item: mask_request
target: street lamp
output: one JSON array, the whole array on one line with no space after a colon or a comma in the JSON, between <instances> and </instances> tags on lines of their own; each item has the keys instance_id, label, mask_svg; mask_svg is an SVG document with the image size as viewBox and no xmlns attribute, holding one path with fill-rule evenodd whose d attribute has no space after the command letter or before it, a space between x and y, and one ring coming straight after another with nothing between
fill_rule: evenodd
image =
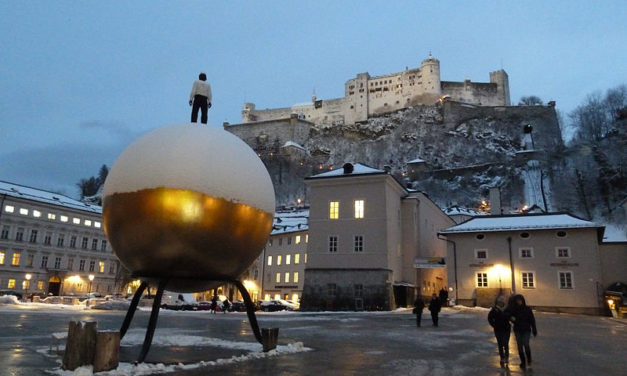
<instances>
[{"instance_id":1,"label":"street lamp","mask_svg":"<svg viewBox=\"0 0 627 376\"><path fill-rule=\"evenodd\" d=\"M499 281L499 285L500 293L502 293L502 279L505 274L507 270L506 269L503 265L499 264L495 264L497 265L494 265L493 270L497 276Z\"/></svg>"},{"instance_id":2,"label":"street lamp","mask_svg":"<svg viewBox=\"0 0 627 376\"><path fill-rule=\"evenodd\" d=\"M88 278L90 282L89 283L89 289L87 302L87 306L89 306L89 304L91 296L92 283L94 279L95 276L93 274L89 274Z\"/></svg>"},{"instance_id":3,"label":"street lamp","mask_svg":"<svg viewBox=\"0 0 627 376\"><path fill-rule=\"evenodd\" d=\"M26 287L26 294L24 295L28 296L28 292L30 285L30 281L32 277L33 276L29 273L28 272L25 276L26 282L27 280Z\"/></svg>"}]
</instances>

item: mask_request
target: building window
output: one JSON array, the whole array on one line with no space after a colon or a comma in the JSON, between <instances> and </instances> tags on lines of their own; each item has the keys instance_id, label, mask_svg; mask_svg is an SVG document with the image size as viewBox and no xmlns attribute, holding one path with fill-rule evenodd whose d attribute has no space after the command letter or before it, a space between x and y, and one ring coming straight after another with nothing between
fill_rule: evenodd
<instances>
[{"instance_id":1,"label":"building window","mask_svg":"<svg viewBox=\"0 0 627 376\"><path fill-rule=\"evenodd\" d=\"M16 238L15 240L19 242L23 241L24 228L18 228L16 234Z\"/></svg>"},{"instance_id":2,"label":"building window","mask_svg":"<svg viewBox=\"0 0 627 376\"><path fill-rule=\"evenodd\" d=\"M79 271L84 271L85 269L85 260L80 260L79 263Z\"/></svg>"},{"instance_id":3,"label":"building window","mask_svg":"<svg viewBox=\"0 0 627 376\"><path fill-rule=\"evenodd\" d=\"M27 215L29 214L29 210L25 208L20 208L19 211L20 214L23 215Z\"/></svg>"},{"instance_id":4,"label":"building window","mask_svg":"<svg viewBox=\"0 0 627 376\"><path fill-rule=\"evenodd\" d=\"M488 287L488 277L487 273L486 273L481 272L476 274L477 282L477 287Z\"/></svg>"},{"instance_id":5,"label":"building window","mask_svg":"<svg viewBox=\"0 0 627 376\"><path fill-rule=\"evenodd\" d=\"M104 273L105 269L105 263L104 261L100 261L98 267L99 265L98 272L100 273Z\"/></svg>"},{"instance_id":6,"label":"building window","mask_svg":"<svg viewBox=\"0 0 627 376\"><path fill-rule=\"evenodd\" d=\"M285 283L289 283L290 279L290 274L289 272L285 272L284 277L285 278L284 281Z\"/></svg>"},{"instance_id":7,"label":"building window","mask_svg":"<svg viewBox=\"0 0 627 376\"><path fill-rule=\"evenodd\" d=\"M6 240L7 239L8 239L10 228L10 226L6 225L4 225L0 234L0 239Z\"/></svg>"},{"instance_id":8,"label":"building window","mask_svg":"<svg viewBox=\"0 0 627 376\"><path fill-rule=\"evenodd\" d=\"M18 252L14 252L13 254L12 261L11 265L14 266L19 266L20 260L20 256L22 255Z\"/></svg>"},{"instance_id":9,"label":"building window","mask_svg":"<svg viewBox=\"0 0 627 376\"><path fill-rule=\"evenodd\" d=\"M24 280L22 283L22 289L24 290L28 290L30 287L30 281L28 280Z\"/></svg>"},{"instance_id":10,"label":"building window","mask_svg":"<svg viewBox=\"0 0 627 376\"><path fill-rule=\"evenodd\" d=\"M293 275L293 281L294 283L298 283L299 281L299 274L298 272L294 272Z\"/></svg>"},{"instance_id":11,"label":"building window","mask_svg":"<svg viewBox=\"0 0 627 376\"><path fill-rule=\"evenodd\" d=\"M327 295L330 297L335 297L336 295L337 288L336 284L332 283L327 285Z\"/></svg>"},{"instance_id":12,"label":"building window","mask_svg":"<svg viewBox=\"0 0 627 376\"><path fill-rule=\"evenodd\" d=\"M91 260L89 264L89 271L92 272L95 270L95 261L93 260Z\"/></svg>"},{"instance_id":13,"label":"building window","mask_svg":"<svg viewBox=\"0 0 627 376\"><path fill-rule=\"evenodd\" d=\"M57 240L57 246L59 247L63 247L64 245L64 234L59 234Z\"/></svg>"},{"instance_id":14,"label":"building window","mask_svg":"<svg viewBox=\"0 0 627 376\"><path fill-rule=\"evenodd\" d=\"M559 272L559 288L562 289L573 289L573 273L569 271L565 271L567 272Z\"/></svg>"},{"instance_id":15,"label":"building window","mask_svg":"<svg viewBox=\"0 0 627 376\"><path fill-rule=\"evenodd\" d=\"M332 219L338 219L339 217L339 202L337 201L331 201L329 207L329 218Z\"/></svg>"},{"instance_id":16,"label":"building window","mask_svg":"<svg viewBox=\"0 0 627 376\"><path fill-rule=\"evenodd\" d=\"M109 273L110 274L114 274L115 272L115 264L114 262L110 262ZM255 278L256 280L256 275Z\"/></svg>"},{"instance_id":17,"label":"building window","mask_svg":"<svg viewBox=\"0 0 627 376\"><path fill-rule=\"evenodd\" d=\"M273 239L271 237L268 242L268 246L271 247L272 247L273 243Z\"/></svg>"},{"instance_id":18,"label":"building window","mask_svg":"<svg viewBox=\"0 0 627 376\"><path fill-rule=\"evenodd\" d=\"M29 241L31 243L37 243L38 231L34 229L32 230L31 231Z\"/></svg>"},{"instance_id":19,"label":"building window","mask_svg":"<svg viewBox=\"0 0 627 376\"><path fill-rule=\"evenodd\" d=\"M282 263L282 257L281 255L277 255L277 265L281 265Z\"/></svg>"},{"instance_id":20,"label":"building window","mask_svg":"<svg viewBox=\"0 0 627 376\"><path fill-rule=\"evenodd\" d=\"M93 239L92 242L92 250L96 251L98 247L98 239Z\"/></svg>"},{"instance_id":21,"label":"building window","mask_svg":"<svg viewBox=\"0 0 627 376\"><path fill-rule=\"evenodd\" d=\"M304 255L304 263L307 264L308 256L308 255L306 252Z\"/></svg>"},{"instance_id":22,"label":"building window","mask_svg":"<svg viewBox=\"0 0 627 376\"><path fill-rule=\"evenodd\" d=\"M45 234L44 241L44 245L51 245L52 232L46 232Z\"/></svg>"},{"instance_id":23,"label":"building window","mask_svg":"<svg viewBox=\"0 0 627 376\"><path fill-rule=\"evenodd\" d=\"M522 272L521 274L522 283L522 287L527 289L531 289L535 288L535 283L534 272Z\"/></svg>"},{"instance_id":24,"label":"building window","mask_svg":"<svg viewBox=\"0 0 627 376\"><path fill-rule=\"evenodd\" d=\"M354 205L354 211L355 209L354 215L356 219L360 219L364 218L364 200L355 200Z\"/></svg>"},{"instance_id":25,"label":"building window","mask_svg":"<svg viewBox=\"0 0 627 376\"><path fill-rule=\"evenodd\" d=\"M7 287L8 289L12 289L15 288L15 279L9 279L8 282Z\"/></svg>"},{"instance_id":26,"label":"building window","mask_svg":"<svg viewBox=\"0 0 627 376\"><path fill-rule=\"evenodd\" d=\"M300 253L299 255L298 253L294 255L294 264L299 264L300 262Z\"/></svg>"},{"instance_id":27,"label":"building window","mask_svg":"<svg viewBox=\"0 0 627 376\"><path fill-rule=\"evenodd\" d=\"M13 213L15 209L14 206L8 205L6 205L4 209L5 211L5 212L9 213Z\"/></svg>"},{"instance_id":28,"label":"building window","mask_svg":"<svg viewBox=\"0 0 627 376\"><path fill-rule=\"evenodd\" d=\"M44 285L44 281L41 281L41 280L37 282L37 289L39 290L43 290Z\"/></svg>"},{"instance_id":29,"label":"building window","mask_svg":"<svg viewBox=\"0 0 627 376\"><path fill-rule=\"evenodd\" d=\"M288 237L287 238L287 244L290 245L291 245L292 241L292 237L290 236Z\"/></svg>"},{"instance_id":30,"label":"building window","mask_svg":"<svg viewBox=\"0 0 627 376\"><path fill-rule=\"evenodd\" d=\"M485 239L485 235L483 234L477 234L476 237L477 240L481 240Z\"/></svg>"},{"instance_id":31,"label":"building window","mask_svg":"<svg viewBox=\"0 0 627 376\"><path fill-rule=\"evenodd\" d=\"M298 234L295 238L295 244L300 244L301 242L301 236L299 235Z\"/></svg>"},{"instance_id":32,"label":"building window","mask_svg":"<svg viewBox=\"0 0 627 376\"><path fill-rule=\"evenodd\" d=\"M338 242L338 237L336 236L329 236L329 252L333 253L337 252Z\"/></svg>"},{"instance_id":33,"label":"building window","mask_svg":"<svg viewBox=\"0 0 627 376\"><path fill-rule=\"evenodd\" d=\"M101 222L97 221L94 222L94 227L99 228L101 228Z\"/></svg>"},{"instance_id":34,"label":"building window","mask_svg":"<svg viewBox=\"0 0 627 376\"><path fill-rule=\"evenodd\" d=\"M281 273L276 273L276 277L275 281L276 283L280 283L281 281Z\"/></svg>"},{"instance_id":35,"label":"building window","mask_svg":"<svg viewBox=\"0 0 627 376\"><path fill-rule=\"evenodd\" d=\"M61 257L56 257L55 260L54 265L54 269L60 269L61 265Z\"/></svg>"},{"instance_id":36,"label":"building window","mask_svg":"<svg viewBox=\"0 0 627 376\"><path fill-rule=\"evenodd\" d=\"M530 234L527 232L522 232L524 233L520 233L520 237L524 239L526 239L530 238Z\"/></svg>"},{"instance_id":37,"label":"building window","mask_svg":"<svg viewBox=\"0 0 627 376\"><path fill-rule=\"evenodd\" d=\"M70 248L76 248L77 236L73 235L72 235L70 239Z\"/></svg>"},{"instance_id":38,"label":"building window","mask_svg":"<svg viewBox=\"0 0 627 376\"><path fill-rule=\"evenodd\" d=\"M278 245L281 246L283 241L283 239L284 238L280 237L279 237L278 241L279 239Z\"/></svg>"},{"instance_id":39,"label":"building window","mask_svg":"<svg viewBox=\"0 0 627 376\"><path fill-rule=\"evenodd\" d=\"M75 258L71 257L69 258L68 259L68 267L67 265L68 270L73 270L73 265L74 259Z\"/></svg>"},{"instance_id":40,"label":"building window","mask_svg":"<svg viewBox=\"0 0 627 376\"><path fill-rule=\"evenodd\" d=\"M88 237L83 237L82 239L82 243L81 245L82 249L87 249L88 245Z\"/></svg>"},{"instance_id":41,"label":"building window","mask_svg":"<svg viewBox=\"0 0 627 376\"><path fill-rule=\"evenodd\" d=\"M558 258L569 258L571 257L570 252L570 248L568 247L559 247L557 248L556 249L556 254Z\"/></svg>"},{"instance_id":42,"label":"building window","mask_svg":"<svg viewBox=\"0 0 627 376\"><path fill-rule=\"evenodd\" d=\"M61 215L60 218L61 222L68 222L69 218L67 216Z\"/></svg>"},{"instance_id":43,"label":"building window","mask_svg":"<svg viewBox=\"0 0 627 376\"><path fill-rule=\"evenodd\" d=\"M79 218L73 218L73 224L79 225L81 221L80 220Z\"/></svg>"},{"instance_id":44,"label":"building window","mask_svg":"<svg viewBox=\"0 0 627 376\"><path fill-rule=\"evenodd\" d=\"M28 267L32 267L33 265L34 259L34 255L32 254L28 254L27 257L27 261L26 266Z\"/></svg>"},{"instance_id":45,"label":"building window","mask_svg":"<svg viewBox=\"0 0 627 376\"><path fill-rule=\"evenodd\" d=\"M355 298L359 298L363 297L363 285L361 284L355 284L354 287L354 296Z\"/></svg>"},{"instance_id":46,"label":"building window","mask_svg":"<svg viewBox=\"0 0 627 376\"><path fill-rule=\"evenodd\" d=\"M290 265L291 263L291 255L289 254L287 254L285 259L285 263L286 265Z\"/></svg>"},{"instance_id":47,"label":"building window","mask_svg":"<svg viewBox=\"0 0 627 376\"><path fill-rule=\"evenodd\" d=\"M272 266L273 259L273 255L272 257L271 255L267 257L267 264L268 266Z\"/></svg>"},{"instance_id":48,"label":"building window","mask_svg":"<svg viewBox=\"0 0 627 376\"><path fill-rule=\"evenodd\" d=\"M520 248L519 251L520 258L533 258L533 249L531 248Z\"/></svg>"},{"instance_id":49,"label":"building window","mask_svg":"<svg viewBox=\"0 0 627 376\"><path fill-rule=\"evenodd\" d=\"M56 214L52 213L48 213L47 218L50 220L55 220L56 218Z\"/></svg>"},{"instance_id":50,"label":"building window","mask_svg":"<svg viewBox=\"0 0 627 376\"><path fill-rule=\"evenodd\" d=\"M475 249L475 258L478 259L487 259L488 257L488 253L487 249Z\"/></svg>"},{"instance_id":51,"label":"building window","mask_svg":"<svg viewBox=\"0 0 627 376\"><path fill-rule=\"evenodd\" d=\"M354 238L354 252L363 252L363 236L361 235L356 235Z\"/></svg>"},{"instance_id":52,"label":"building window","mask_svg":"<svg viewBox=\"0 0 627 376\"><path fill-rule=\"evenodd\" d=\"M0 265L4 265L5 259L5 252L0 252Z\"/></svg>"},{"instance_id":53,"label":"building window","mask_svg":"<svg viewBox=\"0 0 627 376\"><path fill-rule=\"evenodd\" d=\"M84 225L90 227L92 225L92 221L90 220L86 220L88 219L84 220Z\"/></svg>"},{"instance_id":54,"label":"building window","mask_svg":"<svg viewBox=\"0 0 627 376\"><path fill-rule=\"evenodd\" d=\"M306 234L305 237L305 243L308 243L308 234Z\"/></svg>"},{"instance_id":55,"label":"building window","mask_svg":"<svg viewBox=\"0 0 627 376\"><path fill-rule=\"evenodd\" d=\"M33 216L37 218L40 218L41 216L41 212L37 210L33 210Z\"/></svg>"},{"instance_id":56,"label":"building window","mask_svg":"<svg viewBox=\"0 0 627 376\"><path fill-rule=\"evenodd\" d=\"M48 256L44 255L43 257L42 255L40 266L41 269L46 269L47 267L48 260Z\"/></svg>"},{"instance_id":57,"label":"building window","mask_svg":"<svg viewBox=\"0 0 627 376\"><path fill-rule=\"evenodd\" d=\"M556 234L557 237L563 238L567 236L567 233L564 231L557 231Z\"/></svg>"}]
</instances>

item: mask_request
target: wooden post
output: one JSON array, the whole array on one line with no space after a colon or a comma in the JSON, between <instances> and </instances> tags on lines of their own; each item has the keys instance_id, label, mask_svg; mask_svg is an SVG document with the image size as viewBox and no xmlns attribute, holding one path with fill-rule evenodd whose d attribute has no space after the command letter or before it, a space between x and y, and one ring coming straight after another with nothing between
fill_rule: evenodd
<instances>
[{"instance_id":1,"label":"wooden post","mask_svg":"<svg viewBox=\"0 0 627 376\"><path fill-rule=\"evenodd\" d=\"M270 351L276 348L278 339L279 328L261 328L262 339L263 351L266 352Z\"/></svg>"},{"instance_id":2,"label":"wooden post","mask_svg":"<svg viewBox=\"0 0 627 376\"><path fill-rule=\"evenodd\" d=\"M93 364L95 350L97 323L93 322L71 321L69 324L68 335L66 347L63 359L63 369L68 370L74 370L80 366Z\"/></svg>"},{"instance_id":3,"label":"wooden post","mask_svg":"<svg viewBox=\"0 0 627 376\"><path fill-rule=\"evenodd\" d=\"M108 371L117 368L119 363L120 336L120 332L116 331L98 331L96 336L95 355L93 365L93 373L97 372Z\"/></svg>"}]
</instances>

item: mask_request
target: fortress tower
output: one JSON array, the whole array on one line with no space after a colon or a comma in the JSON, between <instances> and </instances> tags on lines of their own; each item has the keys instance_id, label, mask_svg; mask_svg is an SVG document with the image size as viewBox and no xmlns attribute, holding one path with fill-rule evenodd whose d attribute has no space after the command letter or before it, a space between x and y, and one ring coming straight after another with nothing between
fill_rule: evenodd
<instances>
[{"instance_id":1,"label":"fortress tower","mask_svg":"<svg viewBox=\"0 0 627 376\"><path fill-rule=\"evenodd\" d=\"M510 100L509 85L508 74L502 68L501 70L490 72L490 83L497 83L497 97L502 101L505 106L511 106Z\"/></svg>"}]
</instances>

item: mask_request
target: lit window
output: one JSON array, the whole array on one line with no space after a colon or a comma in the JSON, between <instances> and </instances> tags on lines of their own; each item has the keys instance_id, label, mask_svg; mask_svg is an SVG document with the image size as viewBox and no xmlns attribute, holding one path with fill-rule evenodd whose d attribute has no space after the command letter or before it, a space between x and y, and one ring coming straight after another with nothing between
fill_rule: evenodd
<instances>
[{"instance_id":1,"label":"lit window","mask_svg":"<svg viewBox=\"0 0 627 376\"><path fill-rule=\"evenodd\" d=\"M8 282L7 287L8 289L12 289L15 288L15 279L9 279Z\"/></svg>"},{"instance_id":2,"label":"lit window","mask_svg":"<svg viewBox=\"0 0 627 376\"><path fill-rule=\"evenodd\" d=\"M267 292L264 296L264 300L268 301L268 299L269 301L271 297L269 293L268 295Z\"/></svg>"},{"instance_id":3,"label":"lit window","mask_svg":"<svg viewBox=\"0 0 627 376\"><path fill-rule=\"evenodd\" d=\"M281 265L282 261L282 257L283 256L279 255L277 257L277 265Z\"/></svg>"},{"instance_id":4,"label":"lit window","mask_svg":"<svg viewBox=\"0 0 627 376\"><path fill-rule=\"evenodd\" d=\"M69 218L67 216L61 215L60 218L61 222L68 222Z\"/></svg>"},{"instance_id":5,"label":"lit window","mask_svg":"<svg viewBox=\"0 0 627 376\"><path fill-rule=\"evenodd\" d=\"M338 241L338 237L336 236L329 236L329 252L333 253L337 252Z\"/></svg>"},{"instance_id":6,"label":"lit window","mask_svg":"<svg viewBox=\"0 0 627 376\"><path fill-rule=\"evenodd\" d=\"M41 212L37 210L33 210L33 216L37 218L41 217L42 212L41 214Z\"/></svg>"},{"instance_id":7,"label":"lit window","mask_svg":"<svg viewBox=\"0 0 627 376\"><path fill-rule=\"evenodd\" d=\"M300 244L301 242L301 236L299 235L298 234L295 238L295 244Z\"/></svg>"},{"instance_id":8,"label":"lit window","mask_svg":"<svg viewBox=\"0 0 627 376\"><path fill-rule=\"evenodd\" d=\"M5 258L5 254L4 252L0 252L0 265L4 265Z\"/></svg>"},{"instance_id":9,"label":"lit window","mask_svg":"<svg viewBox=\"0 0 627 376\"><path fill-rule=\"evenodd\" d=\"M570 248L566 247L560 247L556 248L557 257L560 258L569 258L570 256Z\"/></svg>"},{"instance_id":10,"label":"lit window","mask_svg":"<svg viewBox=\"0 0 627 376\"><path fill-rule=\"evenodd\" d=\"M306 234L305 237L305 243L308 243L308 234Z\"/></svg>"},{"instance_id":11,"label":"lit window","mask_svg":"<svg viewBox=\"0 0 627 376\"><path fill-rule=\"evenodd\" d=\"M304 262L306 265L308 258L308 256L306 252L304 255Z\"/></svg>"},{"instance_id":12,"label":"lit window","mask_svg":"<svg viewBox=\"0 0 627 376\"><path fill-rule=\"evenodd\" d=\"M287 283L289 283L290 279L290 273L288 272L285 273L285 278L284 282Z\"/></svg>"},{"instance_id":13,"label":"lit window","mask_svg":"<svg viewBox=\"0 0 627 376\"><path fill-rule=\"evenodd\" d=\"M267 261L267 265L270 266L272 265L273 257L274 256L268 256Z\"/></svg>"},{"instance_id":14,"label":"lit window","mask_svg":"<svg viewBox=\"0 0 627 376\"><path fill-rule=\"evenodd\" d=\"M47 218L50 220L55 220L56 218L56 214L50 213L48 213Z\"/></svg>"},{"instance_id":15,"label":"lit window","mask_svg":"<svg viewBox=\"0 0 627 376\"><path fill-rule=\"evenodd\" d=\"M286 254L286 258L285 261L286 265L290 265L291 263L291 256L289 253L287 256Z\"/></svg>"},{"instance_id":16,"label":"lit window","mask_svg":"<svg viewBox=\"0 0 627 376\"><path fill-rule=\"evenodd\" d=\"M94 227L97 228L101 228L101 222L95 221L94 223Z\"/></svg>"},{"instance_id":17,"label":"lit window","mask_svg":"<svg viewBox=\"0 0 627 376\"><path fill-rule=\"evenodd\" d=\"M535 288L535 282L534 273L532 272L522 272L521 274L522 283L522 287L525 288L530 289Z\"/></svg>"},{"instance_id":18,"label":"lit window","mask_svg":"<svg viewBox=\"0 0 627 376\"><path fill-rule=\"evenodd\" d=\"M292 296L292 301L297 302L299 301L299 295L296 293L295 292Z\"/></svg>"},{"instance_id":19,"label":"lit window","mask_svg":"<svg viewBox=\"0 0 627 376\"><path fill-rule=\"evenodd\" d=\"M298 253L294 255L294 264L299 264L300 260L300 253L299 255Z\"/></svg>"},{"instance_id":20,"label":"lit window","mask_svg":"<svg viewBox=\"0 0 627 376\"><path fill-rule=\"evenodd\" d=\"M44 285L44 281L41 281L41 280L37 282L37 289L39 290L43 290Z\"/></svg>"},{"instance_id":21,"label":"lit window","mask_svg":"<svg viewBox=\"0 0 627 376\"><path fill-rule=\"evenodd\" d=\"M73 224L78 224L76 225L80 224L80 219L78 218L73 218Z\"/></svg>"},{"instance_id":22,"label":"lit window","mask_svg":"<svg viewBox=\"0 0 627 376\"><path fill-rule=\"evenodd\" d=\"M488 253L486 249L476 249L475 252L475 258L478 259L487 259L488 255Z\"/></svg>"},{"instance_id":23,"label":"lit window","mask_svg":"<svg viewBox=\"0 0 627 376\"><path fill-rule=\"evenodd\" d=\"M274 296L274 300L279 300L280 298L280 294L275 294Z\"/></svg>"},{"instance_id":24,"label":"lit window","mask_svg":"<svg viewBox=\"0 0 627 376\"><path fill-rule=\"evenodd\" d=\"M363 236L361 235L356 235L354 238L354 252L363 252Z\"/></svg>"},{"instance_id":25,"label":"lit window","mask_svg":"<svg viewBox=\"0 0 627 376\"><path fill-rule=\"evenodd\" d=\"M20 253L18 252L14 252L13 254L12 261L11 265L14 266L19 266L20 260Z\"/></svg>"},{"instance_id":26,"label":"lit window","mask_svg":"<svg viewBox=\"0 0 627 376\"><path fill-rule=\"evenodd\" d=\"M92 221L90 220L84 220L84 225L86 226L90 226L92 225Z\"/></svg>"},{"instance_id":27,"label":"lit window","mask_svg":"<svg viewBox=\"0 0 627 376\"><path fill-rule=\"evenodd\" d=\"M19 213L22 215L27 215L29 214L29 210L25 208L20 208Z\"/></svg>"},{"instance_id":28,"label":"lit window","mask_svg":"<svg viewBox=\"0 0 627 376\"><path fill-rule=\"evenodd\" d=\"M488 287L488 280L487 273L478 273L476 274L477 280L477 287Z\"/></svg>"},{"instance_id":29,"label":"lit window","mask_svg":"<svg viewBox=\"0 0 627 376\"><path fill-rule=\"evenodd\" d=\"M533 249L531 248L520 248L520 258L533 258Z\"/></svg>"},{"instance_id":30,"label":"lit window","mask_svg":"<svg viewBox=\"0 0 627 376\"><path fill-rule=\"evenodd\" d=\"M293 278L293 282L296 283L298 283L299 279L299 274L298 272L294 272Z\"/></svg>"},{"instance_id":31,"label":"lit window","mask_svg":"<svg viewBox=\"0 0 627 376\"><path fill-rule=\"evenodd\" d=\"M29 289L30 287L30 281L28 280L24 280L22 283L22 289L25 290Z\"/></svg>"},{"instance_id":32,"label":"lit window","mask_svg":"<svg viewBox=\"0 0 627 376\"><path fill-rule=\"evenodd\" d=\"M98 268L99 273L104 273L105 267L105 263L104 261L100 261L99 264L99 270Z\"/></svg>"},{"instance_id":33,"label":"lit window","mask_svg":"<svg viewBox=\"0 0 627 376\"><path fill-rule=\"evenodd\" d=\"M559 272L559 285L560 289L572 289L573 287L573 279L572 272L568 271L566 272Z\"/></svg>"},{"instance_id":34,"label":"lit window","mask_svg":"<svg viewBox=\"0 0 627 376\"><path fill-rule=\"evenodd\" d=\"M331 203L330 201L329 218L332 219L338 219L339 217L339 202L337 201L332 201Z\"/></svg>"},{"instance_id":35,"label":"lit window","mask_svg":"<svg viewBox=\"0 0 627 376\"><path fill-rule=\"evenodd\" d=\"M354 204L355 214L354 214L356 219L359 219L364 218L364 200L355 200Z\"/></svg>"},{"instance_id":36,"label":"lit window","mask_svg":"<svg viewBox=\"0 0 627 376\"><path fill-rule=\"evenodd\" d=\"M5 208L5 212L9 213L13 213L15 209L14 206L8 205L6 205Z\"/></svg>"},{"instance_id":37,"label":"lit window","mask_svg":"<svg viewBox=\"0 0 627 376\"><path fill-rule=\"evenodd\" d=\"M281 275L280 273L276 273L276 283L280 283L281 281Z\"/></svg>"}]
</instances>

